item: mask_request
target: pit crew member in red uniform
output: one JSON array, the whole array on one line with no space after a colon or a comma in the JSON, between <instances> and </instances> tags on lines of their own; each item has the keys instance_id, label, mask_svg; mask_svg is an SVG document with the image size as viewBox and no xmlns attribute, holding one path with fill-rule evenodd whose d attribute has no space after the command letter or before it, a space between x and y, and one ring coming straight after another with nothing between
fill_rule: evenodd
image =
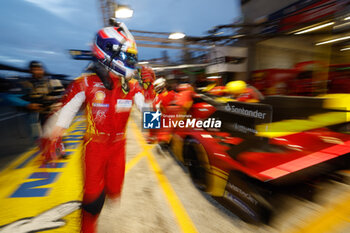
<instances>
[{"instance_id":1,"label":"pit crew member in red uniform","mask_svg":"<svg viewBox=\"0 0 350 233\"><path fill-rule=\"evenodd\" d=\"M188 111L191 107L193 103L193 96L195 92L194 91L193 87L188 83L181 83L177 88L178 94L176 99L176 103L177 105L182 107L182 111L181 114L184 114L188 112Z\"/></svg>"},{"instance_id":2,"label":"pit crew member in red uniform","mask_svg":"<svg viewBox=\"0 0 350 233\"><path fill-rule=\"evenodd\" d=\"M156 95L153 102L153 110L155 111L159 111L164 115L162 116L170 115L172 114L176 92L172 91L173 90L168 91L166 85L167 87L166 80L162 77L160 77L153 82L153 85ZM149 132L148 141L149 143L153 143L156 141L161 144L164 143L168 143L171 137L171 131L172 130L163 128L158 130L152 130L152 128Z\"/></svg>"},{"instance_id":3,"label":"pit crew member in red uniform","mask_svg":"<svg viewBox=\"0 0 350 233\"><path fill-rule=\"evenodd\" d=\"M143 94L145 99L145 103L149 104L150 107L156 95L156 94L154 90L153 82L155 81L156 77L154 72L151 67L145 66L141 66L141 70L140 75L142 80L143 90Z\"/></svg>"},{"instance_id":4,"label":"pit crew member in red uniform","mask_svg":"<svg viewBox=\"0 0 350 233\"><path fill-rule=\"evenodd\" d=\"M137 52L135 40L127 28L122 22L115 27L107 27L100 30L97 34L93 44L93 53L96 59L90 69L95 73L86 74L75 80L64 97L63 106L57 114L58 118L49 138L54 142L63 135L64 130L68 128L75 115L84 103L87 123L84 146L84 192L82 209L82 233L96 232L96 222L103 206L106 195L110 198L114 199L120 196L124 179L125 163L125 130L133 102L139 104L145 102L138 82L128 81L136 74L135 66L137 62Z\"/></svg>"},{"instance_id":5,"label":"pit crew member in red uniform","mask_svg":"<svg viewBox=\"0 0 350 233\"><path fill-rule=\"evenodd\" d=\"M168 91L166 85L166 81L163 77L159 78L153 83L154 89L157 94L155 98L154 99L153 104L154 110L158 110L162 112L163 113L167 113L168 107L172 104L176 95L177 94L173 91L172 90Z\"/></svg>"},{"instance_id":6,"label":"pit crew member in red uniform","mask_svg":"<svg viewBox=\"0 0 350 233\"><path fill-rule=\"evenodd\" d=\"M159 96L160 100L160 108L164 114L165 113L172 118L171 121L179 121L184 119L188 111L191 107L193 102L193 97L194 91L191 85L187 83L183 83L178 86L177 89L178 92L176 94L173 90L168 92L165 88ZM158 142L167 144L170 142L173 132L176 129L173 127L160 130L158 134ZM165 118L163 113L162 117Z\"/></svg>"},{"instance_id":7,"label":"pit crew member in red uniform","mask_svg":"<svg viewBox=\"0 0 350 233\"><path fill-rule=\"evenodd\" d=\"M244 81L240 80L236 80L238 81L232 81L226 84L226 93L229 94L238 101L245 102L258 102L264 99L264 98L260 91L259 91L254 87L250 85L247 85Z\"/></svg>"}]
</instances>

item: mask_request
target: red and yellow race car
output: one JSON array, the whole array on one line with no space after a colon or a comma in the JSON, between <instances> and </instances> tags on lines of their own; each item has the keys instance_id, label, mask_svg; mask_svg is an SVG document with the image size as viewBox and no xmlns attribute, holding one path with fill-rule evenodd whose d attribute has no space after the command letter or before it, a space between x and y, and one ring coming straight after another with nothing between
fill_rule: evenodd
<instances>
[{"instance_id":1,"label":"red and yellow race car","mask_svg":"<svg viewBox=\"0 0 350 233\"><path fill-rule=\"evenodd\" d=\"M274 207L271 203L271 197L273 193L312 180L336 170L348 168L350 156L350 95L334 95L316 98L308 97L275 96L267 97L259 103L245 103L236 101L218 102L212 97L205 95L196 95L192 106L183 121L182 125L195 127L176 127L170 145L170 150L175 157L188 168L189 173L197 187L213 196L245 221L252 223L268 222ZM204 127L206 121L210 123ZM198 120L203 122L197 125Z\"/></svg>"}]
</instances>

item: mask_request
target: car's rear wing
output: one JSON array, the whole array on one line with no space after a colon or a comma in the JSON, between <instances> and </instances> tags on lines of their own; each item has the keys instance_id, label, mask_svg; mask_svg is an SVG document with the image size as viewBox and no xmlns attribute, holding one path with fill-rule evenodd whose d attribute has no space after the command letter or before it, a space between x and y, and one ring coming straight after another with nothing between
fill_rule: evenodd
<instances>
[{"instance_id":1,"label":"car's rear wing","mask_svg":"<svg viewBox=\"0 0 350 233\"><path fill-rule=\"evenodd\" d=\"M209 117L222 120L221 130L242 137L247 137L256 136L269 138L288 135L308 130L330 126L345 123L350 121L350 109L345 106L340 105L339 101L331 100L328 98L302 97L294 96L275 96L267 97L262 103L248 103L235 101L231 101L226 103L220 103L205 95L201 95L202 100L214 106L218 110Z\"/></svg>"},{"instance_id":2,"label":"car's rear wing","mask_svg":"<svg viewBox=\"0 0 350 233\"><path fill-rule=\"evenodd\" d=\"M273 110L272 123L256 125L257 136L267 137L271 138L274 137L283 136L304 131L320 128L329 127L346 123L350 121L350 95L330 95L322 97L323 98L317 97L282 96L271 96L266 98L263 102L265 104L271 105ZM348 98L349 102L343 100Z\"/></svg>"}]
</instances>

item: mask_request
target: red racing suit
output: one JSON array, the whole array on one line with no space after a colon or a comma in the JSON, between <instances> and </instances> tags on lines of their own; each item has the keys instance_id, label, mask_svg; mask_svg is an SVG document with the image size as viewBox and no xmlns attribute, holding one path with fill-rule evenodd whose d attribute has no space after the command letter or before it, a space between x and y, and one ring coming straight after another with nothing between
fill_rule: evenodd
<instances>
[{"instance_id":1,"label":"red racing suit","mask_svg":"<svg viewBox=\"0 0 350 233\"><path fill-rule=\"evenodd\" d=\"M162 113L163 117L177 113L178 113L177 107L175 104L176 94L177 96L176 92L172 91L164 91L156 95L153 102L153 108L155 111L159 111L158 110ZM161 128L163 129L158 129L152 130L152 128L149 132L149 136L152 140L155 136L159 143L169 143L173 129L169 129Z\"/></svg>"},{"instance_id":2,"label":"red racing suit","mask_svg":"<svg viewBox=\"0 0 350 233\"><path fill-rule=\"evenodd\" d=\"M146 103L152 103L154 99L156 96L156 94L154 90L153 84L149 84L148 88L143 90L143 93L145 100Z\"/></svg>"},{"instance_id":3,"label":"red racing suit","mask_svg":"<svg viewBox=\"0 0 350 233\"><path fill-rule=\"evenodd\" d=\"M125 164L125 132L134 97L140 95L142 90L137 82L129 82L130 91L125 93L122 88L119 79L112 78L114 88L111 90L106 89L100 79L96 74L89 74L81 77L74 81L70 87L63 101L64 105L61 110L56 125L61 127L68 128L71 121L76 113L84 103L87 121L87 130L85 135L84 150L84 186L83 209L82 232L96 232L96 221L104 202L105 194L113 198L118 197L121 193L124 178Z\"/></svg>"},{"instance_id":4,"label":"red racing suit","mask_svg":"<svg viewBox=\"0 0 350 233\"><path fill-rule=\"evenodd\" d=\"M239 95L236 99L237 101L246 102L258 102L264 99L264 97L260 91L254 87L249 85L244 91L243 93Z\"/></svg>"},{"instance_id":5,"label":"red racing suit","mask_svg":"<svg viewBox=\"0 0 350 233\"><path fill-rule=\"evenodd\" d=\"M169 106L174 102L176 94L174 91L163 91L163 92L156 95L153 102L153 106L154 110L155 110L159 109L162 113L166 114L168 111Z\"/></svg>"}]
</instances>

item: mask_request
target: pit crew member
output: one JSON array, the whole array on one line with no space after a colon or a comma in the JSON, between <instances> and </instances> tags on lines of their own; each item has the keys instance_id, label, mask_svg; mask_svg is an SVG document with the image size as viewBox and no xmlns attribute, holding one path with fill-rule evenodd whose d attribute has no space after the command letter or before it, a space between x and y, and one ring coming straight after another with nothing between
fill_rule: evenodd
<instances>
[{"instance_id":1,"label":"pit crew member","mask_svg":"<svg viewBox=\"0 0 350 233\"><path fill-rule=\"evenodd\" d=\"M250 85L247 85L244 81L240 80L236 80L238 81L232 81L226 84L226 93L229 94L238 101L245 102L258 102L264 99L264 98L260 91L259 91L254 87Z\"/></svg>"}]
</instances>

